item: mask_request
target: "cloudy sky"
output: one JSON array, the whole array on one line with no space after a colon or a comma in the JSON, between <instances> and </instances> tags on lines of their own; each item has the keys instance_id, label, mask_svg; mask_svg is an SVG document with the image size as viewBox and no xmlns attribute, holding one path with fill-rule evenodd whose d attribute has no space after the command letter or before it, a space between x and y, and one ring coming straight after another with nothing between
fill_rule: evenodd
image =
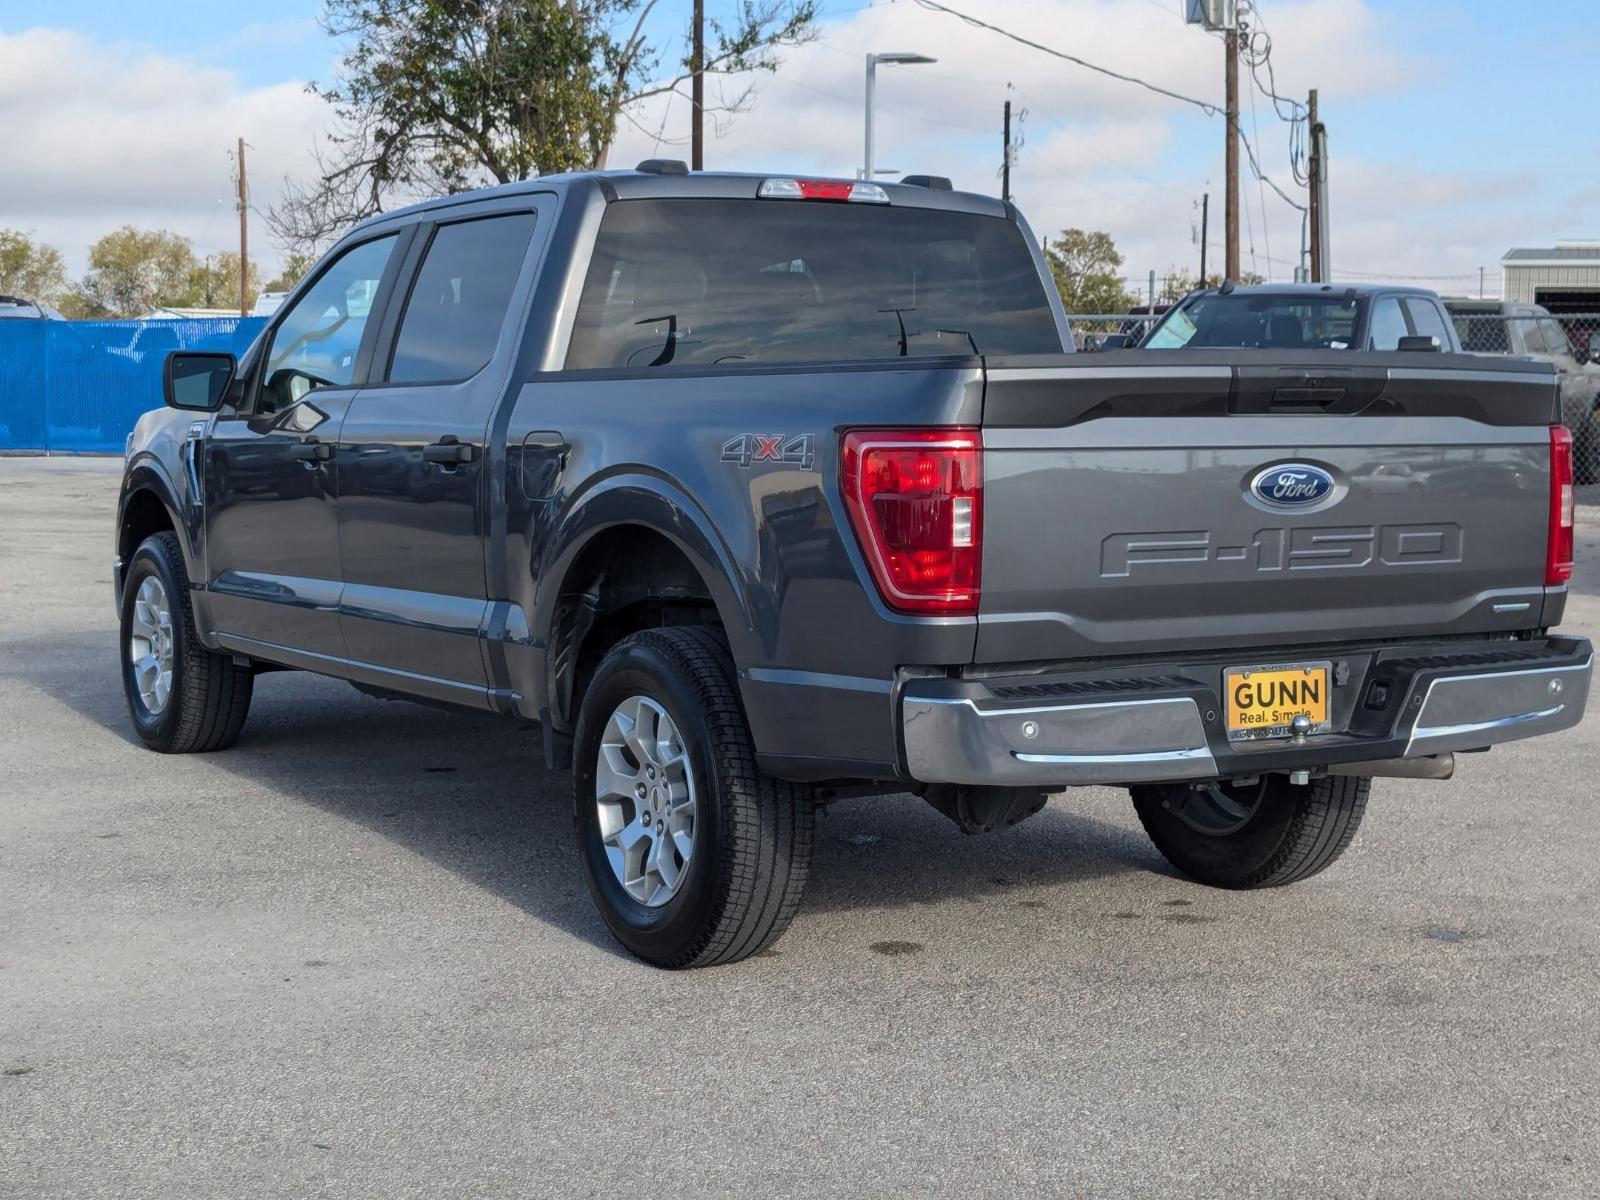
<instances>
[{"instance_id":1,"label":"cloudy sky","mask_svg":"<svg viewBox=\"0 0 1600 1200\"><path fill-rule=\"evenodd\" d=\"M1541 0L1516 8L1483 0L1256 0L1280 94L1300 96L1315 85L1330 132L1333 258L1339 277L1399 277L1475 294L1482 265L1493 294L1505 248L1600 234L1600 177L1593 126L1600 38L1588 0ZM331 76L340 50L317 26L322 0L168 0L150 6L118 0L0 0L0 228L20 228L60 248L77 273L94 238L121 224L168 228L190 237L201 254L236 245L228 156L237 135L248 139L255 205L266 208L285 176L305 176L329 115L303 84ZM863 52L908 49L937 57L936 65L879 68L878 165L952 176L958 187L997 193L1002 102L1025 113L1013 191L1038 233L1076 226L1111 232L1134 279L1198 264L1199 196L1212 192L1212 262L1219 261L1223 122L1195 107L1089 71L906 0L824 0L817 41L788 54L778 75L759 78L753 102L708 144L707 166L852 175L861 162ZM944 0L950 6L1049 46L1206 102L1221 101L1222 44L1179 18L1181 0ZM1244 264L1271 278L1288 278L1300 252L1300 214L1246 174ZM687 157L687 104L680 99L643 108L619 138L614 165L653 155ZM1293 196L1287 132L1268 99L1253 88L1241 118L1265 172ZM681 34L690 0L660 0L656 30L669 44ZM273 266L278 256L258 221L254 256ZM706 0L711 14L736 0Z\"/></svg>"}]
</instances>

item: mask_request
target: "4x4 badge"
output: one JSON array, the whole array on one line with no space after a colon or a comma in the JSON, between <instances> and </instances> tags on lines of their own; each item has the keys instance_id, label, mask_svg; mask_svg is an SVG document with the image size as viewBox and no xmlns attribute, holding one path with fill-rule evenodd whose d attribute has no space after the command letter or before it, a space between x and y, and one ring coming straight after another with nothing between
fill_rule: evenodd
<instances>
[{"instance_id":1,"label":"4x4 badge","mask_svg":"<svg viewBox=\"0 0 1600 1200\"><path fill-rule=\"evenodd\" d=\"M797 466L803 469L812 469L815 456L815 438L813 434L785 435L746 434L735 435L722 444L720 457L723 462L735 463L742 468L749 468L754 464L766 462Z\"/></svg>"}]
</instances>

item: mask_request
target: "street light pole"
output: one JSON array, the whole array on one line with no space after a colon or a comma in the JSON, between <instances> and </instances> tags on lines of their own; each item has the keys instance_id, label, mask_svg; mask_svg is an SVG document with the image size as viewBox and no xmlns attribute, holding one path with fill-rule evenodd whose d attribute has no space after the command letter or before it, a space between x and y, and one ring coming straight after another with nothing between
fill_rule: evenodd
<instances>
[{"instance_id":1,"label":"street light pole","mask_svg":"<svg viewBox=\"0 0 1600 1200\"><path fill-rule=\"evenodd\" d=\"M875 73L877 56L869 52L866 57L865 92L865 134L863 179L869 181L873 178L874 160L875 92Z\"/></svg>"},{"instance_id":2,"label":"street light pole","mask_svg":"<svg viewBox=\"0 0 1600 1200\"><path fill-rule=\"evenodd\" d=\"M875 79L876 67L878 63L908 65L935 63L937 59L919 54L907 52L891 52L882 54L867 53L865 68L865 123L863 180L871 181L874 177L875 95Z\"/></svg>"}]
</instances>

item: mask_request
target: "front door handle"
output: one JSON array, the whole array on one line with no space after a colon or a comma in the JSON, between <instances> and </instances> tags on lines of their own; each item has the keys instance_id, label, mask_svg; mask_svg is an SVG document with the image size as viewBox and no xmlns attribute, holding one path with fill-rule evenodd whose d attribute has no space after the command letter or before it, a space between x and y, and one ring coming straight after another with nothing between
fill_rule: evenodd
<instances>
[{"instance_id":1,"label":"front door handle","mask_svg":"<svg viewBox=\"0 0 1600 1200\"><path fill-rule=\"evenodd\" d=\"M332 458L333 448L330 444L323 443L313 438L292 446L288 450L288 457L292 460L315 463L328 461Z\"/></svg>"},{"instance_id":2,"label":"front door handle","mask_svg":"<svg viewBox=\"0 0 1600 1200\"><path fill-rule=\"evenodd\" d=\"M452 466L474 462L476 455L474 446L469 443L462 443L452 436L447 436L439 442L425 446L422 452L423 461L427 463Z\"/></svg>"}]
</instances>

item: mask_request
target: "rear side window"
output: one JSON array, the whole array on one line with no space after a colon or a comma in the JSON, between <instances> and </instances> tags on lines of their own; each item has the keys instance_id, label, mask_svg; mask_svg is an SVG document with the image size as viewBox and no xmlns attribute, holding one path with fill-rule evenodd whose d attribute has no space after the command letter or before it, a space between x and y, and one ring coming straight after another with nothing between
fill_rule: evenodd
<instances>
[{"instance_id":1,"label":"rear side window","mask_svg":"<svg viewBox=\"0 0 1600 1200\"><path fill-rule=\"evenodd\" d=\"M1549 352L1538 321L1529 314L1515 318L1522 345L1522 352L1532 354L1543 354Z\"/></svg>"},{"instance_id":2,"label":"rear side window","mask_svg":"<svg viewBox=\"0 0 1600 1200\"><path fill-rule=\"evenodd\" d=\"M1571 343L1563 327L1552 318L1541 318L1538 322L1538 326L1543 335L1543 339L1550 353L1561 356L1569 356L1571 352Z\"/></svg>"},{"instance_id":3,"label":"rear side window","mask_svg":"<svg viewBox=\"0 0 1600 1200\"><path fill-rule=\"evenodd\" d=\"M1020 227L1007 220L964 213L870 205L756 200L622 200L607 207L580 302L566 367L646 369L675 364L777 363L940 355L1059 353L1063 348L1044 287Z\"/></svg>"},{"instance_id":4,"label":"rear side window","mask_svg":"<svg viewBox=\"0 0 1600 1200\"><path fill-rule=\"evenodd\" d=\"M443 225L436 231L410 294L395 345L388 380L395 383L452 382L467 379L483 368L492 356L507 317L509 304L532 235L534 216L529 212Z\"/></svg>"},{"instance_id":5,"label":"rear side window","mask_svg":"<svg viewBox=\"0 0 1600 1200\"><path fill-rule=\"evenodd\" d=\"M1448 350L1451 344L1447 328L1437 308L1432 302L1417 298L1407 298L1405 303L1415 334L1421 336L1431 336L1436 338L1441 349Z\"/></svg>"}]
</instances>

